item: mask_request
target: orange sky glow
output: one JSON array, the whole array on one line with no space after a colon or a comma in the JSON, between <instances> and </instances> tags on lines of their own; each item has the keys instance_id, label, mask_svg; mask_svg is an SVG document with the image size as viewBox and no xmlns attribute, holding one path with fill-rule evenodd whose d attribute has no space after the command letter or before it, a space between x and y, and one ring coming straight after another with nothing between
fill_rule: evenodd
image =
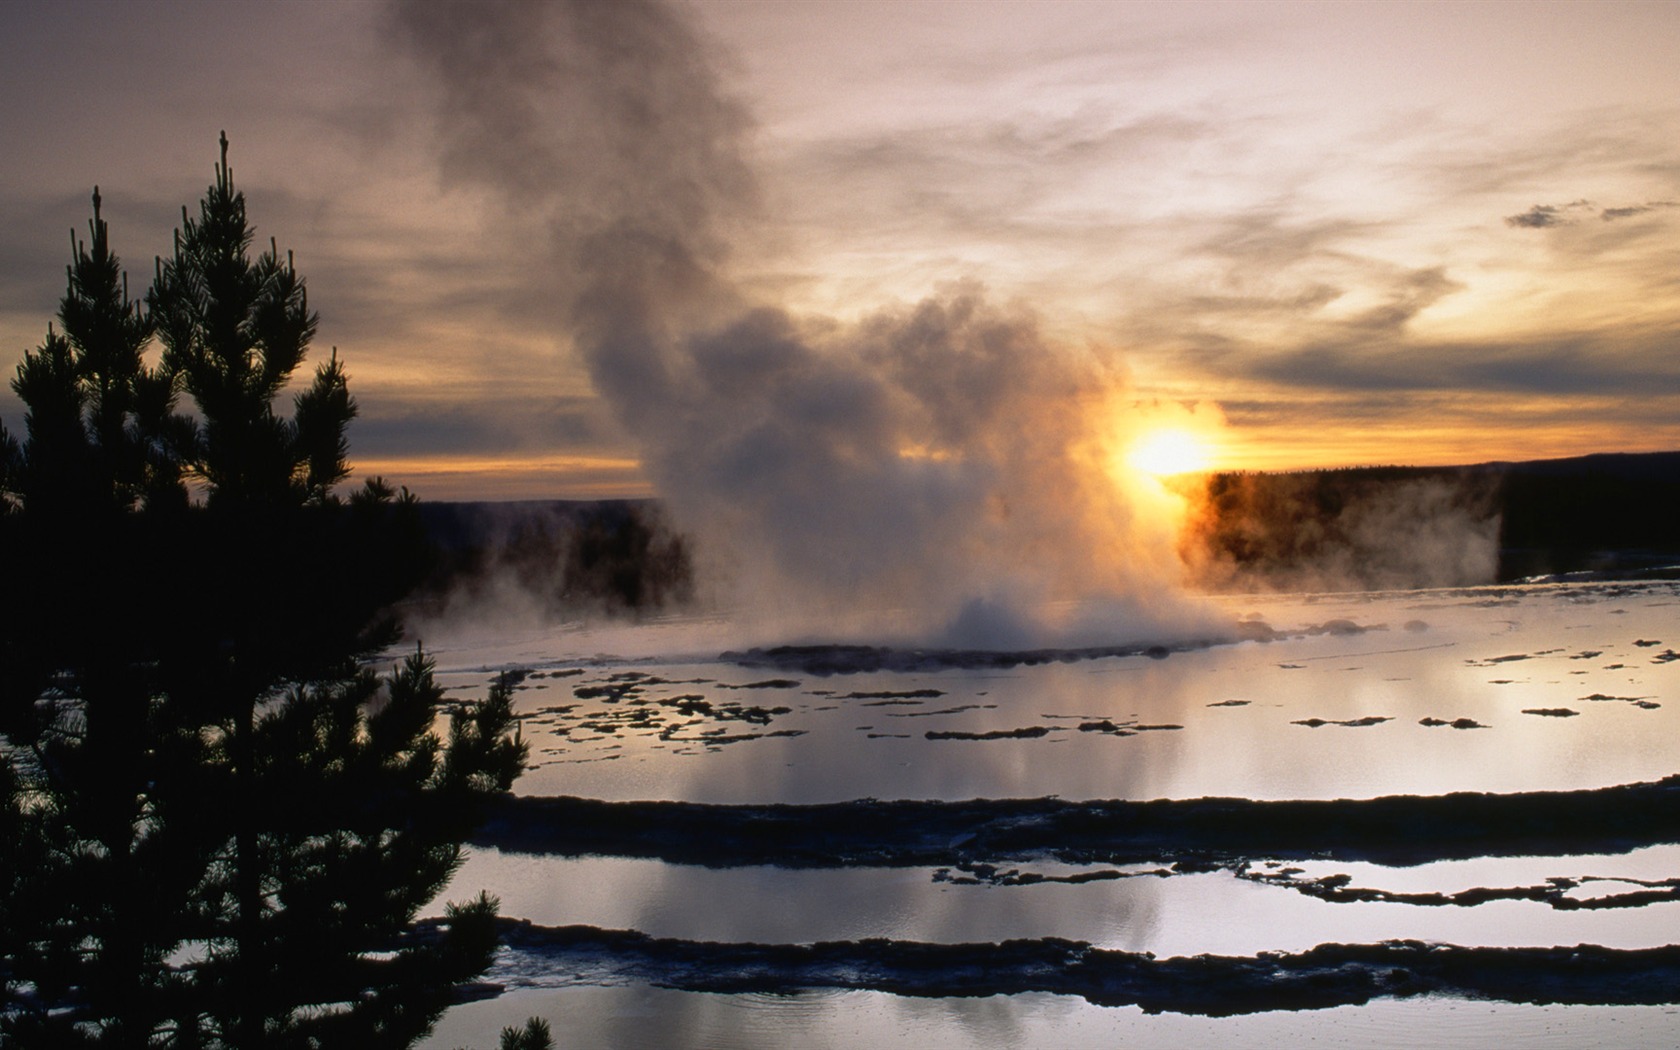
<instances>
[{"instance_id":1,"label":"orange sky glow","mask_svg":"<svg viewBox=\"0 0 1680 1050\"><path fill-rule=\"evenodd\" d=\"M1213 469L1266 470L1368 464L1454 464L1680 448L1680 4L1667 3L937 2L695 0L670 5L699 42L677 61L704 64L741 120L734 139L752 186L708 222L733 302L785 312L825 354L874 354L863 335L959 290L1032 334L1032 352L1065 355L1143 418L1193 416ZM208 180L222 128L259 237L292 249L322 320L315 353L338 347L362 411L350 435L352 463L434 499L604 498L655 494L658 473L645 468L645 425L617 410L575 341L565 311L578 279L555 263L560 206L586 215L596 202L549 189L556 179L588 187L589 159L564 153L490 185L445 147L435 76L407 53L383 4L64 3L0 6L0 111L9 158L0 180L0 348L8 368L43 337L62 293L68 229L84 230L93 184L136 287ZM536 83L522 96L517 69L482 73L558 129L574 118ZM21 433L22 406L3 390L0 419Z\"/></svg>"}]
</instances>

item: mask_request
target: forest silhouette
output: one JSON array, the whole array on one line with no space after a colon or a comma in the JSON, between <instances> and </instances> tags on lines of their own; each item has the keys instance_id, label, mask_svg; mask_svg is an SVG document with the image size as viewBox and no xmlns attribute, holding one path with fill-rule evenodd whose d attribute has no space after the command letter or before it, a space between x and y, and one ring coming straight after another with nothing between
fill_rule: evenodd
<instances>
[{"instance_id":1,"label":"forest silhouette","mask_svg":"<svg viewBox=\"0 0 1680 1050\"><path fill-rule=\"evenodd\" d=\"M389 610L426 569L426 548L413 495L373 478L343 498L334 489L349 476L346 428L358 410L335 349L284 411L277 408L318 329L300 274L274 241L252 258L253 231L227 159L225 134L214 178L194 216L187 212L142 301L131 298L95 189L87 241L75 238L57 324L19 366L12 386L26 406L25 434L0 433L0 546L12 599L0 604L0 824L0 1041L16 1046L402 1046L427 1033L463 983L484 973L495 945L495 900L484 896L449 908L445 923L416 925L416 915L447 885L485 802L508 789L526 761L511 710L512 682L498 680L484 703L448 705L421 650L381 676L368 663L400 637ZM536 1025L506 1037L543 1046ZM433 727L447 708L445 740Z\"/></svg>"}]
</instances>

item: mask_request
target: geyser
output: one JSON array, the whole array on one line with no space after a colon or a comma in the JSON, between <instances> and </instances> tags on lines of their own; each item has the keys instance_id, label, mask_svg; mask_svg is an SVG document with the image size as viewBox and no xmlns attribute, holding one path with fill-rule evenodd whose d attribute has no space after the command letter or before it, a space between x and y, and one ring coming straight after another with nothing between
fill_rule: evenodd
<instances>
[{"instance_id":1,"label":"geyser","mask_svg":"<svg viewBox=\"0 0 1680 1050\"><path fill-rule=\"evenodd\" d=\"M1202 618L1181 598L1172 501L1131 491L1113 425L1129 399L1124 374L1114 356L1047 340L1030 308L993 302L979 285L959 282L920 304L887 304L854 323L803 317L751 299L730 276L730 246L750 237L759 196L748 153L752 119L725 91L707 44L676 8L652 1L507 5L401 0L394 9L396 34L432 77L446 176L499 195L526 230L541 222L549 255L531 290L562 304L556 319L641 454L645 469L680 528L693 537L703 580L724 604L770 617L791 630L947 630L946 642L1061 645L1099 633L1103 642L1170 633Z\"/></svg>"}]
</instances>

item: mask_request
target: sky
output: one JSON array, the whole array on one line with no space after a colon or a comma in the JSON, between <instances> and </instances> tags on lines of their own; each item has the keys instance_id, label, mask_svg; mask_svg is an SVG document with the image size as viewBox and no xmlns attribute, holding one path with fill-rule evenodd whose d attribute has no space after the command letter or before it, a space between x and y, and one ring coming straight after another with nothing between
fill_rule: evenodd
<instances>
[{"instance_id":1,"label":"sky","mask_svg":"<svg viewBox=\"0 0 1680 1050\"><path fill-rule=\"evenodd\" d=\"M700 0L653 6L667 35L615 59L642 81L641 113L595 82L621 70L575 58L563 36L594 24L523 5L465 5L447 26L408 8L372 2L160 3L17 2L0 7L0 355L8 369L43 338L63 290L72 229L84 237L94 184L136 293L211 179L222 129L259 239L292 251L322 319L314 354L338 347L362 411L350 434L352 463L440 500L662 495L693 469L678 453L764 403L636 398L625 352L580 321L589 237L649 207L704 261L710 308L682 315L696 345L776 346L784 328L824 392L885 380L927 414L948 410L914 370L879 363L930 315L960 329L967 303L1020 354L1080 358L1102 373L1105 412L1179 421L1206 434L1218 468L1279 469L1385 463L1442 464L1680 448L1680 31L1676 3L1010 3ZM942 463L951 442L992 442L998 429L932 439L894 415L886 431L898 457ZM1037 413L1090 387L1019 369L983 374L1032 387ZM773 417L780 432L851 424L809 413ZM22 406L4 390L0 418L21 432ZM783 399L809 392L778 379L760 384ZM685 429L661 428L671 412L700 418ZM481 21L508 33L479 48Z\"/></svg>"}]
</instances>

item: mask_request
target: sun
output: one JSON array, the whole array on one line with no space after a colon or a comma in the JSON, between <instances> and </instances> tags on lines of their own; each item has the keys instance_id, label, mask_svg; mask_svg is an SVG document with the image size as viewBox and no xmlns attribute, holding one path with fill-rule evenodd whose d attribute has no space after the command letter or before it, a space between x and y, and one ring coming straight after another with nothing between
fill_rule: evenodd
<instances>
[{"instance_id":1,"label":"sun","mask_svg":"<svg viewBox=\"0 0 1680 1050\"><path fill-rule=\"evenodd\" d=\"M1126 461L1135 470L1160 478L1181 474L1205 471L1211 466L1212 454L1207 442L1197 434L1182 428L1170 427L1147 431L1132 445L1126 455Z\"/></svg>"}]
</instances>

